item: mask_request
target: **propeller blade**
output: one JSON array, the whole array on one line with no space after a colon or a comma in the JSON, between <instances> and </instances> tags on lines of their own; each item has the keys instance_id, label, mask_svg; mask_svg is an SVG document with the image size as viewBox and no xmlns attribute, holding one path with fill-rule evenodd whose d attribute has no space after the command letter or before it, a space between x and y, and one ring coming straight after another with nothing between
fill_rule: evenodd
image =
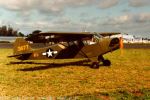
<instances>
[{"instance_id":1,"label":"propeller blade","mask_svg":"<svg viewBox=\"0 0 150 100\"><path fill-rule=\"evenodd\" d=\"M124 38L120 37L120 44L121 56L123 55L123 39Z\"/></svg>"},{"instance_id":2,"label":"propeller blade","mask_svg":"<svg viewBox=\"0 0 150 100\"><path fill-rule=\"evenodd\" d=\"M120 37L120 49L123 49L124 45L123 44L123 39L124 38Z\"/></svg>"}]
</instances>

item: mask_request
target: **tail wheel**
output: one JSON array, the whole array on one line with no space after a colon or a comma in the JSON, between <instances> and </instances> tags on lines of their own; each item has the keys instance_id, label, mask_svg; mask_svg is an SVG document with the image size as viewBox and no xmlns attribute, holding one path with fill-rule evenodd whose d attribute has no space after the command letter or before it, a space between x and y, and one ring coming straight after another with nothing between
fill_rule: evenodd
<instances>
[{"instance_id":1,"label":"tail wheel","mask_svg":"<svg viewBox=\"0 0 150 100\"><path fill-rule=\"evenodd\" d=\"M104 60L103 63L104 66L110 66L111 64L110 60Z\"/></svg>"},{"instance_id":2,"label":"tail wheel","mask_svg":"<svg viewBox=\"0 0 150 100\"><path fill-rule=\"evenodd\" d=\"M98 67L99 69L99 62L93 62L91 66L91 68L97 69Z\"/></svg>"}]
</instances>

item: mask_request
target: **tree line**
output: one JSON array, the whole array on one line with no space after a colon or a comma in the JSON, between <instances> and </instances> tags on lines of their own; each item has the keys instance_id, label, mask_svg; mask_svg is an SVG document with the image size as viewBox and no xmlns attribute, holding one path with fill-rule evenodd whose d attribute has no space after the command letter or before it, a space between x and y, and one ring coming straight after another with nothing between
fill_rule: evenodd
<instances>
[{"instance_id":1,"label":"tree line","mask_svg":"<svg viewBox=\"0 0 150 100\"><path fill-rule=\"evenodd\" d=\"M20 32L17 31L19 30L15 30L10 26L7 27L5 24L4 26L0 27L0 36L24 36L24 34Z\"/></svg>"}]
</instances>

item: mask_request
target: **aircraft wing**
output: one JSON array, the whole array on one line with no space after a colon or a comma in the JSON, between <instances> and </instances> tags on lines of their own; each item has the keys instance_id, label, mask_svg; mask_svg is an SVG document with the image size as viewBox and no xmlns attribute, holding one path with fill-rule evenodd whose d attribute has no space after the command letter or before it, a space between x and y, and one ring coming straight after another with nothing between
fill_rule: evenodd
<instances>
[{"instance_id":1,"label":"aircraft wing","mask_svg":"<svg viewBox=\"0 0 150 100\"><path fill-rule=\"evenodd\" d=\"M33 35L33 36L26 38L26 40L33 41L35 43L43 43L52 42L56 43L61 42L67 42L81 40L81 41L86 40L91 40L93 37L93 35L98 34L104 37L114 35L119 34L121 33L109 32L101 33L103 32L99 33L101 32L61 32L51 31L49 32L40 32L36 34Z\"/></svg>"},{"instance_id":2,"label":"aircraft wing","mask_svg":"<svg viewBox=\"0 0 150 100\"><path fill-rule=\"evenodd\" d=\"M57 41L62 42L60 41L65 42L67 41L67 42L71 41L82 40L87 40L92 39L93 36L94 35L89 32L44 32L37 34L40 36L46 36L44 37L49 36L49 41L52 42L53 42Z\"/></svg>"},{"instance_id":3,"label":"aircraft wing","mask_svg":"<svg viewBox=\"0 0 150 100\"><path fill-rule=\"evenodd\" d=\"M39 35L87 35L92 33L90 32L58 32L52 31L50 32L40 32Z\"/></svg>"},{"instance_id":4,"label":"aircraft wing","mask_svg":"<svg viewBox=\"0 0 150 100\"><path fill-rule=\"evenodd\" d=\"M116 32L43 32L38 34L39 35L46 36L50 35L63 36L78 36L82 38L83 37L89 37L93 35L93 33L97 33L105 37L106 36L117 35L122 33Z\"/></svg>"},{"instance_id":5,"label":"aircraft wing","mask_svg":"<svg viewBox=\"0 0 150 100\"><path fill-rule=\"evenodd\" d=\"M122 33L116 32L104 32L100 33L97 33L104 37L109 36L121 34Z\"/></svg>"}]
</instances>

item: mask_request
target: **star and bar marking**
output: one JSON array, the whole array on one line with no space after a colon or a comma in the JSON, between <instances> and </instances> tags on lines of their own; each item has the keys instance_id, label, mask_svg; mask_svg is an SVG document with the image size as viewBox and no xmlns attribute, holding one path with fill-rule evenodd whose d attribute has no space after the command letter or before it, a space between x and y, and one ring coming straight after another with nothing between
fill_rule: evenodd
<instances>
[{"instance_id":1,"label":"star and bar marking","mask_svg":"<svg viewBox=\"0 0 150 100\"><path fill-rule=\"evenodd\" d=\"M46 52L42 53L43 56L52 57L59 52L55 51L54 51L50 49L49 48Z\"/></svg>"}]
</instances>

